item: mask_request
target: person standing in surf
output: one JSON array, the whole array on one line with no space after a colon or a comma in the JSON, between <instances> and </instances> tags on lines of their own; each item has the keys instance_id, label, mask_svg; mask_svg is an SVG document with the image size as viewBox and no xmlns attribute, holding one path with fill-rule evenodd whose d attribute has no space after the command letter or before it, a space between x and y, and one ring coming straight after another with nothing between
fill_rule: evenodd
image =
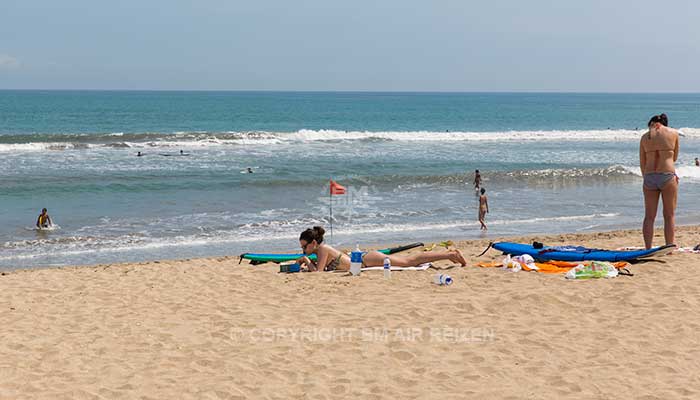
<instances>
[{"instance_id":1,"label":"person standing in surf","mask_svg":"<svg viewBox=\"0 0 700 400\"><path fill-rule=\"evenodd\" d=\"M678 194L679 180L675 172L675 166L679 153L679 135L677 131L668 127L668 119L665 113L651 117L648 125L649 131L642 136L639 147L640 167L643 177L643 186L645 213L643 224L643 236L646 249L651 249L653 239L654 223L656 216L660 196L663 202L664 232L665 241L667 245L674 244L675 236L675 211Z\"/></svg>"},{"instance_id":2,"label":"person standing in surf","mask_svg":"<svg viewBox=\"0 0 700 400\"><path fill-rule=\"evenodd\" d=\"M480 230L487 230L485 223L485 215L489 212L487 196L485 195L486 189L482 187L480 191L481 194L479 198L479 211L478 218L481 225Z\"/></svg>"},{"instance_id":3,"label":"person standing in surf","mask_svg":"<svg viewBox=\"0 0 700 400\"><path fill-rule=\"evenodd\" d=\"M40 229L45 228L51 227L53 225L50 217L47 212L47 208L43 208L40 215L39 215L36 223L36 227Z\"/></svg>"},{"instance_id":4,"label":"person standing in surf","mask_svg":"<svg viewBox=\"0 0 700 400\"><path fill-rule=\"evenodd\" d=\"M479 170L475 170L474 185L475 191L478 191L481 185L481 176Z\"/></svg>"}]
</instances>

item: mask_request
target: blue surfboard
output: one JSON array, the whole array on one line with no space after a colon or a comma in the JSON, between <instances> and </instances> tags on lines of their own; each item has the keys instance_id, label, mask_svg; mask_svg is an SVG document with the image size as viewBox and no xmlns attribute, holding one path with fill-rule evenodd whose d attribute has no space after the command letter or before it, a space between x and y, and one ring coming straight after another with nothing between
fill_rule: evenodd
<instances>
[{"instance_id":1,"label":"blue surfboard","mask_svg":"<svg viewBox=\"0 0 700 400\"><path fill-rule=\"evenodd\" d=\"M622 251L588 248L581 246L544 246L541 248L536 248L531 245L525 244L506 242L497 242L492 245L492 247L504 253L516 256L526 254L530 255L536 260L548 261L552 260L561 261L582 261L589 260L614 262L619 261L629 261L667 253L677 246L673 245L668 245L656 247L646 250L640 250Z\"/></svg>"}]
</instances>

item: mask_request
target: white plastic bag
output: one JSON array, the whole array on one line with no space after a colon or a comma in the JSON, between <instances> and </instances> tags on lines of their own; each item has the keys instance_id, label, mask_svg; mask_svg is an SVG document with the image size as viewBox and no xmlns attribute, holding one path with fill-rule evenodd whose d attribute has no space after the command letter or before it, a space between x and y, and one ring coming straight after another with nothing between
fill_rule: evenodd
<instances>
[{"instance_id":1,"label":"white plastic bag","mask_svg":"<svg viewBox=\"0 0 700 400\"><path fill-rule=\"evenodd\" d=\"M512 259L514 260L522 266L523 265L527 267L528 269L533 270L538 270L538 268L535 264L533 257L527 254L522 254L524 255L517 256Z\"/></svg>"},{"instance_id":2,"label":"white plastic bag","mask_svg":"<svg viewBox=\"0 0 700 400\"><path fill-rule=\"evenodd\" d=\"M521 264L517 261L517 257L511 258L511 256L507 254L502 263L503 265L501 269L505 270L509 270L512 272L518 272L522 270L522 268Z\"/></svg>"}]
</instances>

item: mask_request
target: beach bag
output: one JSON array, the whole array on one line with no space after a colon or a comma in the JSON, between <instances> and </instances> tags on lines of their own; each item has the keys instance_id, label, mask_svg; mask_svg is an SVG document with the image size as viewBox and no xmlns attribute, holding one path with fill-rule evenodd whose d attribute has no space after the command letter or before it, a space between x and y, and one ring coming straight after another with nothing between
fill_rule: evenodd
<instances>
[{"instance_id":1,"label":"beach bag","mask_svg":"<svg viewBox=\"0 0 700 400\"><path fill-rule=\"evenodd\" d=\"M611 278L616 277L619 273L613 264L609 262L593 261L586 265L581 264L569 270L564 276L568 279L581 279L604 278Z\"/></svg>"}]
</instances>

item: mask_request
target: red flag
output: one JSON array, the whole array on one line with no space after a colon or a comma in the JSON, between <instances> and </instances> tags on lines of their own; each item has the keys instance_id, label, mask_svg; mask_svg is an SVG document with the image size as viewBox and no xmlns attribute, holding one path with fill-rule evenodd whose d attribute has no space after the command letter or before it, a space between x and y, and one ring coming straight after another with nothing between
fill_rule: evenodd
<instances>
[{"instance_id":1,"label":"red flag","mask_svg":"<svg viewBox=\"0 0 700 400\"><path fill-rule=\"evenodd\" d=\"M346 188L343 186L332 180L330 180L330 195L341 195L346 193Z\"/></svg>"}]
</instances>

